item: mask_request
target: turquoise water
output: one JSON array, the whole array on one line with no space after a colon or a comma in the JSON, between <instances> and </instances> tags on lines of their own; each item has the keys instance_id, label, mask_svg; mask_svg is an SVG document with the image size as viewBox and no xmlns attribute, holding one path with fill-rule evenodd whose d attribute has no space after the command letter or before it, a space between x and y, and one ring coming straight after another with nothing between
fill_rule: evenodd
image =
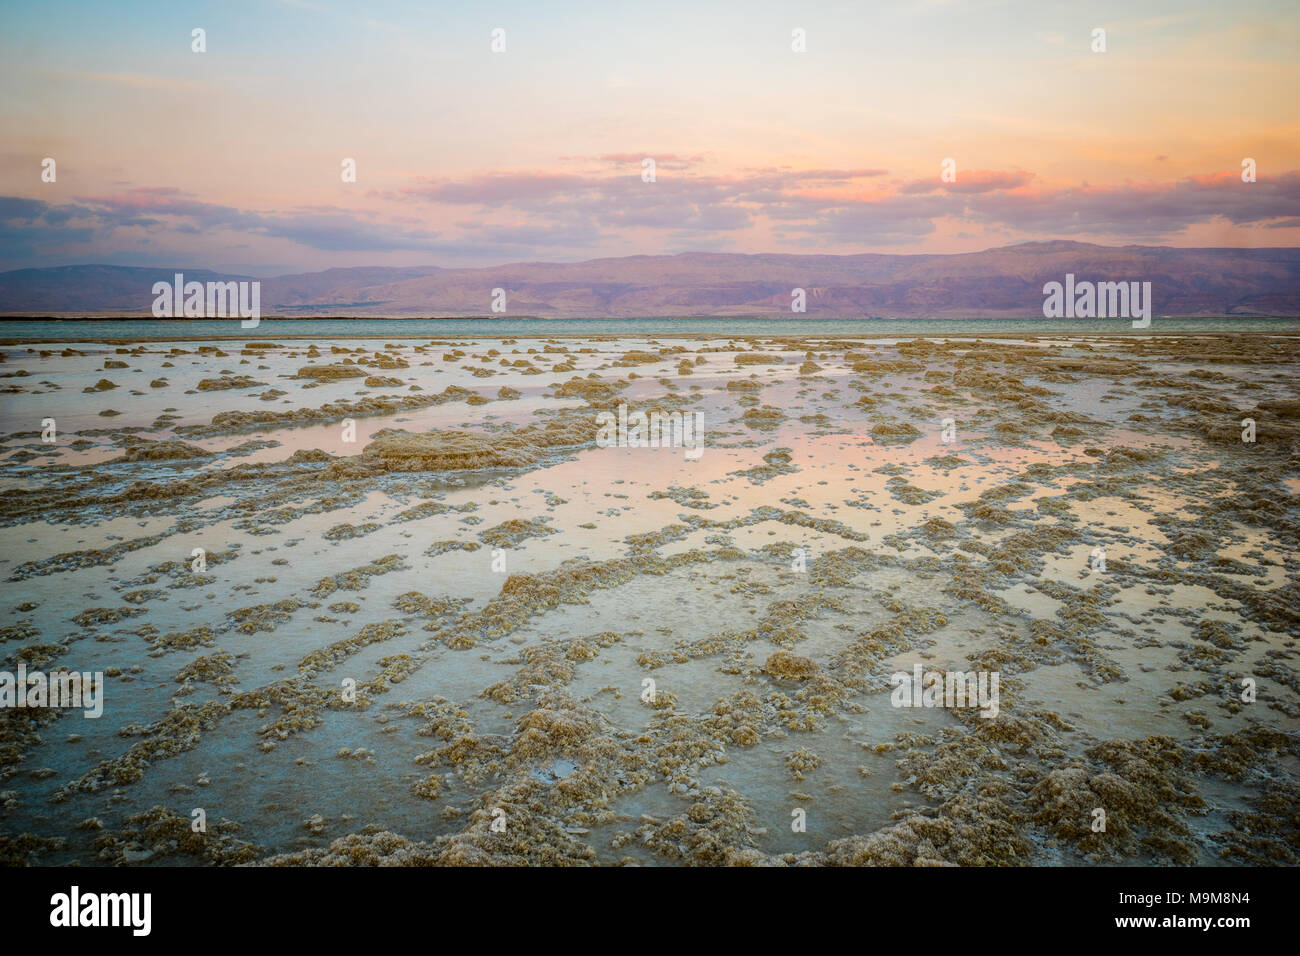
<instances>
[{"instance_id":1,"label":"turquoise water","mask_svg":"<svg viewBox=\"0 0 1300 956\"><path fill-rule=\"evenodd\" d=\"M17 319L0 321L0 338L37 342L71 342L110 339L134 340L165 337L181 340L231 338L317 337L321 338L400 337L596 335L611 334L638 335L897 335L902 336L964 334L1149 334L1175 332L1300 332L1300 318L1229 317L1225 318L1153 318L1148 329L1133 329L1129 319L974 318L970 319L863 319L706 317L702 318L536 319L263 319L256 329L242 329L238 320L94 319Z\"/></svg>"}]
</instances>

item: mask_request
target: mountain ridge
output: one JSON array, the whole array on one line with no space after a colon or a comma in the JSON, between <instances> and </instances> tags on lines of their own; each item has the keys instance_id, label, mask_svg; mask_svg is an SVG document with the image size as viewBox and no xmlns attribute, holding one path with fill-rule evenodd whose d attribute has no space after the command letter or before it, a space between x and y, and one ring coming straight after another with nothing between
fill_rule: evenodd
<instances>
[{"instance_id":1,"label":"mountain ridge","mask_svg":"<svg viewBox=\"0 0 1300 956\"><path fill-rule=\"evenodd\" d=\"M1104 246L1067 240L1047 240L1012 244L972 253L866 253L847 255L694 252L602 258L573 262L520 262L463 268L433 265L341 267L260 279L263 316L317 316L340 310L356 316L492 316L493 289L505 289L507 317L551 318L691 316L791 316L792 289L804 288L808 317L1010 317L1042 315L1043 285L1072 273L1082 281L1150 281L1156 315L1300 315L1300 248L1180 248L1144 245ZM151 314L153 282L170 282L178 271L191 281L251 281L253 277L200 269L90 264L0 272L0 314Z\"/></svg>"}]
</instances>

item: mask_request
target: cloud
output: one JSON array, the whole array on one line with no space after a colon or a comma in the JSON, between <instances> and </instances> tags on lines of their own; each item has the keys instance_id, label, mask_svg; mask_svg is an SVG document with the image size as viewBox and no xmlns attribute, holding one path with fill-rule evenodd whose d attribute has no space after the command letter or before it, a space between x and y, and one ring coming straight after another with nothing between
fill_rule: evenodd
<instances>
[{"instance_id":1,"label":"cloud","mask_svg":"<svg viewBox=\"0 0 1300 956\"><path fill-rule=\"evenodd\" d=\"M515 204L539 201L558 196L571 195L593 187L591 181L581 175L549 173L526 172L485 174L458 181L449 179L425 180L400 190L401 196L437 203L482 205Z\"/></svg>"},{"instance_id":2,"label":"cloud","mask_svg":"<svg viewBox=\"0 0 1300 956\"><path fill-rule=\"evenodd\" d=\"M475 205L487 212L503 209L564 222L575 218L585 221L593 232L603 229L645 229L710 232L728 232L749 228L765 208L800 201L799 189L845 187L857 180L887 175L884 169L815 169L801 171L775 168L755 170L733 176L657 176L654 182L643 181L639 160L634 169L622 174L593 175L533 171L484 174L461 179L422 180L385 196L395 200L415 199L434 204ZM807 200L824 208L831 201L823 198ZM636 154L609 154L608 158L619 158Z\"/></svg>"},{"instance_id":3,"label":"cloud","mask_svg":"<svg viewBox=\"0 0 1300 956\"><path fill-rule=\"evenodd\" d=\"M964 213L974 221L1000 224L1023 231L1057 235L1104 234L1127 238L1161 239L1194 225L1220 220L1239 226L1268 223L1275 220L1300 216L1300 172L1291 172L1275 177L1260 177L1257 183L1243 183L1236 172L1189 177L1172 183L1128 183L1117 186L1083 186L1059 189L974 196L966 201Z\"/></svg>"},{"instance_id":4,"label":"cloud","mask_svg":"<svg viewBox=\"0 0 1300 956\"><path fill-rule=\"evenodd\" d=\"M599 162L616 165L634 165L640 170L644 159L649 158L654 160L657 169L676 170L683 170L700 164L704 161L704 157L700 155L685 157L670 153L657 153L650 151L639 153L615 153L605 154L597 157Z\"/></svg>"},{"instance_id":5,"label":"cloud","mask_svg":"<svg viewBox=\"0 0 1300 956\"><path fill-rule=\"evenodd\" d=\"M1020 188L1026 185L1034 178L1034 174L1022 171L973 170L975 171L958 171L956 182L943 182L939 176L911 181L901 187L900 192L907 193L927 193L939 190L955 193L979 193Z\"/></svg>"},{"instance_id":6,"label":"cloud","mask_svg":"<svg viewBox=\"0 0 1300 956\"><path fill-rule=\"evenodd\" d=\"M196 235L227 231L283 239L314 250L347 252L439 249L439 233L416 227L397 227L390 224L361 221L366 217L332 207L308 208L288 213L254 212L192 199L173 188L138 188L119 195L78 197L75 203L57 206L42 201L13 197L0 197L0 222L6 229L0 237L0 257L12 259L11 245L27 248L58 243L84 243L112 237L116 230L133 227L157 232Z\"/></svg>"},{"instance_id":7,"label":"cloud","mask_svg":"<svg viewBox=\"0 0 1300 956\"><path fill-rule=\"evenodd\" d=\"M1300 171L1244 182L1232 171L1161 182L1057 186L1037 185L1029 171L976 170L960 175L958 183L886 180L884 169L749 169L726 176L665 175L650 184L641 180L638 167L623 173L588 174L532 170L488 173L461 178L421 179L393 192L370 192L363 210L324 205L277 210L251 210L203 201L172 187L137 188L113 195L82 196L60 205L25 197L0 197L0 263L29 262L41 256L72 255L77 248L101 250L138 242L141 233L157 240L214 237L213 247L230 248L235 239L263 238L322 253L387 253L413 251L462 259L478 257L488 261L597 256L619 247L718 248L770 245L846 247L908 245L936 233L941 222L956 223L968 237L976 225L987 235L1014 238L1109 237L1126 241L1163 241L1195 225L1218 222L1272 229L1300 227Z\"/></svg>"},{"instance_id":8,"label":"cloud","mask_svg":"<svg viewBox=\"0 0 1300 956\"><path fill-rule=\"evenodd\" d=\"M50 208L49 204L43 201L13 197L0 197L0 221L12 221L32 223L43 217Z\"/></svg>"}]
</instances>

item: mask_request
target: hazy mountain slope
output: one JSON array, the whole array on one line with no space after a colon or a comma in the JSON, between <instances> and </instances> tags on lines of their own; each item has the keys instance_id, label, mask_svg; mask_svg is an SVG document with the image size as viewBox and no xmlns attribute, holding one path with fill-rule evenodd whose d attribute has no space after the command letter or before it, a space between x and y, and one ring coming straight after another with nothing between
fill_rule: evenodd
<instances>
[{"instance_id":1,"label":"hazy mountain slope","mask_svg":"<svg viewBox=\"0 0 1300 956\"><path fill-rule=\"evenodd\" d=\"M352 268L263 279L261 299L263 314L438 315L489 315L494 288L506 289L507 315L557 317L760 314L790 316L792 288L806 289L808 316L1041 316L1044 283L1073 274L1081 281L1151 281L1155 314L1192 315L1255 314L1300 315L1300 249L1180 249L1152 246L1110 247L1059 241L1024 244L959 255L752 255L703 253L599 259L575 263L519 263L483 268ZM149 312L153 281L170 281L175 270L88 265L0 273L0 313ZM194 280L243 278L181 269Z\"/></svg>"}]
</instances>

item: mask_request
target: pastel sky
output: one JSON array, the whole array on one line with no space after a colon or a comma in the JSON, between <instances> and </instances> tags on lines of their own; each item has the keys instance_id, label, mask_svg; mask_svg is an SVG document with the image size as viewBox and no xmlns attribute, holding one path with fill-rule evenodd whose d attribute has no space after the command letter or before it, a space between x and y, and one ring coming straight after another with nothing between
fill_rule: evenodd
<instances>
[{"instance_id":1,"label":"pastel sky","mask_svg":"<svg viewBox=\"0 0 1300 956\"><path fill-rule=\"evenodd\" d=\"M394 0L222 0L210 3L68 0L4 1L0 16L0 269L94 263L214 268L261 276L355 265L470 265L688 251L840 253L962 252L1036 239L1202 246L1300 246L1300 18L1295 0L1117 0L931 0L820 2L629 0L435 3ZM343 159L356 159L357 183L341 182ZM192 29L206 30L206 53L191 52ZM644 157L656 159L656 182L641 181ZM1257 163L1257 182L1242 183L1242 160ZM1106 29L1106 52L1092 52L1094 28ZM945 158L955 160L956 183L940 181ZM793 30L806 30L806 53L792 51ZM40 178L46 156L56 161L56 182ZM490 50L495 28L505 30L505 53Z\"/></svg>"}]
</instances>

